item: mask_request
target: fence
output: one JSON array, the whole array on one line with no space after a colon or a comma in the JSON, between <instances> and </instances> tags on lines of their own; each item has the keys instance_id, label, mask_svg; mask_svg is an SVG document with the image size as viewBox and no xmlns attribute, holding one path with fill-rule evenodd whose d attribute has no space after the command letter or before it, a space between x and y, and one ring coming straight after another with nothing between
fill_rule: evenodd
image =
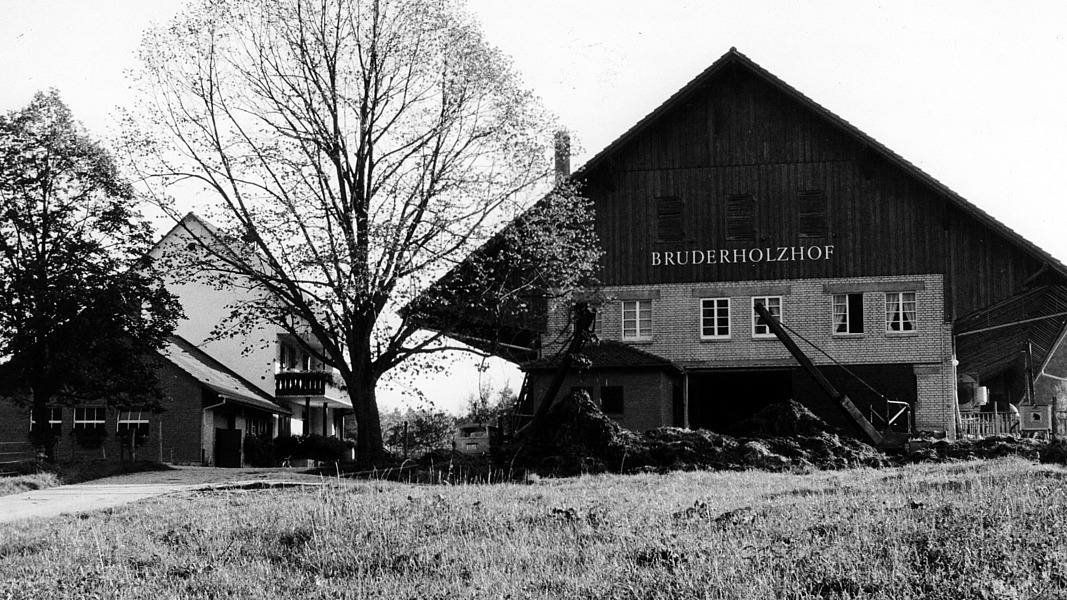
<instances>
[{"instance_id":1,"label":"fence","mask_svg":"<svg viewBox=\"0 0 1067 600\"><path fill-rule=\"evenodd\" d=\"M1019 416L1011 413L964 413L961 418L962 429L961 436L966 437L984 437L1006 435L1020 435Z\"/></svg>"},{"instance_id":2,"label":"fence","mask_svg":"<svg viewBox=\"0 0 1067 600\"><path fill-rule=\"evenodd\" d=\"M29 441L23 442L0 442L0 464L7 463L12 463L35 459L35 448Z\"/></svg>"}]
</instances>

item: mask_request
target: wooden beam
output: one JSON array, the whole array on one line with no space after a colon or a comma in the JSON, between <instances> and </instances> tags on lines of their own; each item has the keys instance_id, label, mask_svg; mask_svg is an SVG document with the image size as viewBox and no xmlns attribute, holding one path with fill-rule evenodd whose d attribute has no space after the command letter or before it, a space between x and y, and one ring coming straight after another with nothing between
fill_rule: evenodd
<instances>
[{"instance_id":1,"label":"wooden beam","mask_svg":"<svg viewBox=\"0 0 1067 600\"><path fill-rule=\"evenodd\" d=\"M766 308L761 302L756 302L754 307L756 311L775 335L785 346L806 371L811 375L822 388L850 417L876 446L881 446L883 442L883 437L863 415L847 395L839 392L823 374L817 369L813 363L785 331L781 324Z\"/></svg>"}]
</instances>

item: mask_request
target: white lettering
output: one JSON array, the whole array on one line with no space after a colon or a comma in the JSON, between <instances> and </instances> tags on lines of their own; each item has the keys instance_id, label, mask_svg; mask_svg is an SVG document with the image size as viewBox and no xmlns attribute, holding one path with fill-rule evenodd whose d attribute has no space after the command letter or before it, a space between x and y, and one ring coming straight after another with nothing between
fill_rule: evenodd
<instances>
[{"instance_id":1,"label":"white lettering","mask_svg":"<svg viewBox=\"0 0 1067 600\"><path fill-rule=\"evenodd\" d=\"M651 253L652 255L652 259L651 266L661 266L661 261L660 252L655 251Z\"/></svg>"},{"instance_id":2,"label":"white lettering","mask_svg":"<svg viewBox=\"0 0 1067 600\"><path fill-rule=\"evenodd\" d=\"M832 255L834 250L834 245L826 245L825 248L825 257L828 261Z\"/></svg>"},{"instance_id":3,"label":"white lettering","mask_svg":"<svg viewBox=\"0 0 1067 600\"><path fill-rule=\"evenodd\" d=\"M742 263L746 261L745 254L745 249L734 249L734 256L733 263Z\"/></svg>"},{"instance_id":4,"label":"white lettering","mask_svg":"<svg viewBox=\"0 0 1067 600\"><path fill-rule=\"evenodd\" d=\"M749 260L752 262L761 262L763 259L763 250L759 248L749 250Z\"/></svg>"},{"instance_id":5,"label":"white lettering","mask_svg":"<svg viewBox=\"0 0 1067 600\"><path fill-rule=\"evenodd\" d=\"M791 247L791 254L792 256L790 260L796 261L804 259L804 247Z\"/></svg>"},{"instance_id":6,"label":"white lettering","mask_svg":"<svg viewBox=\"0 0 1067 600\"><path fill-rule=\"evenodd\" d=\"M691 252L693 256L692 265L698 265L703 264L705 259L705 255L703 251L695 250Z\"/></svg>"},{"instance_id":7,"label":"white lettering","mask_svg":"<svg viewBox=\"0 0 1067 600\"><path fill-rule=\"evenodd\" d=\"M822 258L822 247L819 246L807 247L807 258L810 260L818 260Z\"/></svg>"},{"instance_id":8,"label":"white lettering","mask_svg":"<svg viewBox=\"0 0 1067 600\"><path fill-rule=\"evenodd\" d=\"M786 257L787 251L790 249L787 247L778 247L779 253L776 261L783 261L790 260Z\"/></svg>"},{"instance_id":9,"label":"white lettering","mask_svg":"<svg viewBox=\"0 0 1067 600\"><path fill-rule=\"evenodd\" d=\"M669 251L664 253L664 257L665 265L674 266L674 253Z\"/></svg>"},{"instance_id":10,"label":"white lettering","mask_svg":"<svg viewBox=\"0 0 1067 600\"><path fill-rule=\"evenodd\" d=\"M720 253L720 262L725 264L726 263L730 263L729 256L729 250L721 250Z\"/></svg>"}]
</instances>

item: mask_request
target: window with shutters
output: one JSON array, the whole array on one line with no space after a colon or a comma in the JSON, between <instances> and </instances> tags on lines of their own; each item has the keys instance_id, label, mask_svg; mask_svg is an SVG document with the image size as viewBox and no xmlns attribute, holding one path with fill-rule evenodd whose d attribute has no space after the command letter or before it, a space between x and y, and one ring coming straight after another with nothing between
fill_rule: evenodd
<instances>
[{"instance_id":1,"label":"window with shutters","mask_svg":"<svg viewBox=\"0 0 1067 600\"><path fill-rule=\"evenodd\" d=\"M814 190L810 191L800 191L799 196L798 231L800 237L805 238L825 237L829 235L828 212L828 202L825 193L821 190Z\"/></svg>"},{"instance_id":2,"label":"window with shutters","mask_svg":"<svg viewBox=\"0 0 1067 600\"><path fill-rule=\"evenodd\" d=\"M746 194L730 195L726 203L726 240L754 240L756 236L756 212L755 199L750 195Z\"/></svg>"},{"instance_id":3,"label":"window with shutters","mask_svg":"<svg viewBox=\"0 0 1067 600\"><path fill-rule=\"evenodd\" d=\"M676 197L662 197L656 199L656 205L657 241L663 242L680 241L684 239L683 216L683 203L681 199Z\"/></svg>"}]
</instances>

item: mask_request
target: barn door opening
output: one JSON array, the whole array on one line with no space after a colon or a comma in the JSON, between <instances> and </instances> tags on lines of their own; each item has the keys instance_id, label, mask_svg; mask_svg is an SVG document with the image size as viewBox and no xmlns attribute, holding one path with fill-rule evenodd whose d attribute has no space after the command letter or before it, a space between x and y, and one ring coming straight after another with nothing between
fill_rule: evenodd
<instances>
[{"instance_id":1,"label":"barn door opening","mask_svg":"<svg viewBox=\"0 0 1067 600\"><path fill-rule=\"evenodd\" d=\"M729 433L731 426L772 404L786 401L792 398L792 375L789 369L749 369L690 374L689 383L689 416L690 426L695 429L706 429L721 433Z\"/></svg>"}]
</instances>

